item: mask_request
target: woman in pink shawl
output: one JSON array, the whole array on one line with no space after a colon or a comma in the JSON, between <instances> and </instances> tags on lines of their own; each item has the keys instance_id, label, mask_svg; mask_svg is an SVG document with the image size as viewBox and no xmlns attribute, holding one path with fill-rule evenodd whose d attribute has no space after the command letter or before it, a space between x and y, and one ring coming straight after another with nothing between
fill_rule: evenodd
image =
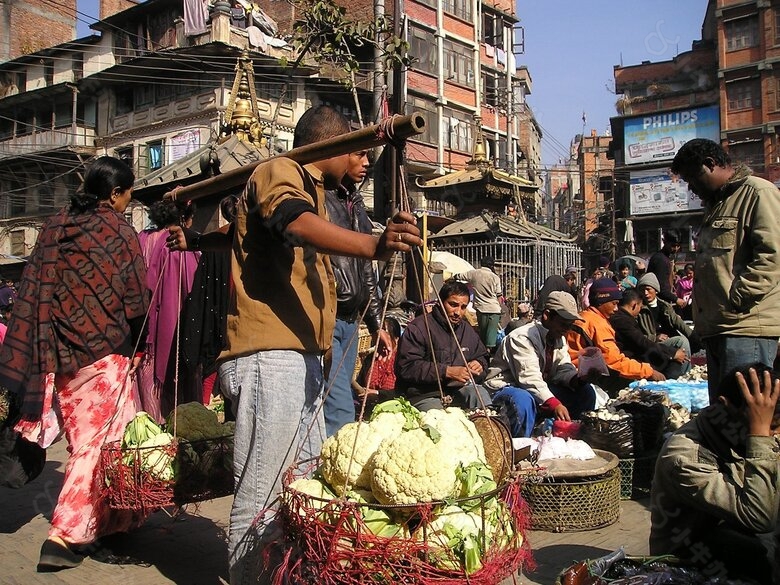
<instances>
[{"instance_id":1,"label":"woman in pink shawl","mask_svg":"<svg viewBox=\"0 0 780 585\"><path fill-rule=\"evenodd\" d=\"M139 385L143 409L158 422L162 422L177 404L202 400L201 376L195 371L188 371L183 362L177 358L183 339L177 338L177 328L184 302L190 292L200 257L200 252L171 253L166 244L169 225L180 225L190 227L194 213L194 206L187 203L166 199L151 205L149 216L155 227L141 232L139 238L147 269L147 285L152 294L148 325L147 345L144 359L139 369Z\"/></svg>"}]
</instances>

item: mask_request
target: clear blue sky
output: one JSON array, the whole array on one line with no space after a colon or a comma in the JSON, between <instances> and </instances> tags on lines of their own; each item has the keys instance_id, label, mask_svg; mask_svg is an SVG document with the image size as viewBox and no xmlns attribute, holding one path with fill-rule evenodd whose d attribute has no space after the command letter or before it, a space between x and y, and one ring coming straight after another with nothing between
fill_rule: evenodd
<instances>
[{"instance_id":1,"label":"clear blue sky","mask_svg":"<svg viewBox=\"0 0 780 585\"><path fill-rule=\"evenodd\" d=\"M586 114L585 134L594 128L602 135L609 126L609 117L616 116L613 65L636 65L645 60L656 62L672 59L677 53L690 50L692 41L700 38L707 0L518 0L518 16L525 31L525 52L518 63L527 66L533 81L532 95L527 98L543 131L542 153L543 165L549 165L566 156L571 138L583 131L582 114ZM98 17L98 0L78 0L78 32L80 37L89 34L88 23Z\"/></svg>"},{"instance_id":2,"label":"clear blue sky","mask_svg":"<svg viewBox=\"0 0 780 585\"><path fill-rule=\"evenodd\" d=\"M602 135L609 127L609 118L616 116L613 65L636 65L646 60L654 62L670 60L679 53L690 50L692 41L700 39L707 0L533 0L529 1L519 0L517 14L525 31L525 53L519 56L519 64L527 66L533 82L532 93L527 100L543 130L542 153L543 164L553 164L567 155L571 138L583 131L582 114L586 114L585 134L595 129Z\"/></svg>"}]
</instances>

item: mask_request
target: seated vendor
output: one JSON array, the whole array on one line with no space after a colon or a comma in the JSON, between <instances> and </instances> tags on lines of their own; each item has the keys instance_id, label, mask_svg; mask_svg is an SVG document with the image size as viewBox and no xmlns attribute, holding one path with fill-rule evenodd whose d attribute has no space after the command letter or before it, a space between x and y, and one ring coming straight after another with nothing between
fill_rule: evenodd
<instances>
[{"instance_id":1,"label":"seated vendor","mask_svg":"<svg viewBox=\"0 0 780 585\"><path fill-rule=\"evenodd\" d=\"M576 321L580 320L575 299L571 294L555 290L547 296L540 318L512 331L502 341L492 361L485 385L490 389L500 390L493 396L494 405L506 402L512 435L516 437L529 437L533 428L537 407L545 414L566 421L579 417L581 412L594 409L596 396L594 387L578 376L578 372L571 361L564 335Z\"/></svg>"},{"instance_id":2,"label":"seated vendor","mask_svg":"<svg viewBox=\"0 0 780 585\"><path fill-rule=\"evenodd\" d=\"M666 379L662 373L653 368L651 364L631 359L620 350L615 339L615 332L609 320L617 309L622 294L617 284L610 278L601 278L592 283L589 293L589 306L580 313L581 320L567 332L567 340L571 359L575 366L579 367L580 351L588 347L598 347L603 357L609 373L596 383L610 393L626 387L632 380L647 379L655 381L662 381Z\"/></svg>"},{"instance_id":3,"label":"seated vendor","mask_svg":"<svg viewBox=\"0 0 780 585\"><path fill-rule=\"evenodd\" d=\"M642 309L643 302L639 292L633 289L625 290L617 311L609 319L615 331L617 345L626 356L649 363L659 370L668 378L677 378L690 369L690 357L683 348L654 341L647 336L638 322L637 317Z\"/></svg>"},{"instance_id":4,"label":"seated vendor","mask_svg":"<svg viewBox=\"0 0 780 585\"><path fill-rule=\"evenodd\" d=\"M487 370L488 351L474 328L464 320L469 300L469 290L467 284L456 281L447 281L440 290L439 296L444 309L438 304L428 313L423 313L408 324L398 343L395 366L397 392L404 396L421 412L450 405L468 409L482 408L491 404L490 394L480 384Z\"/></svg>"},{"instance_id":5,"label":"seated vendor","mask_svg":"<svg viewBox=\"0 0 780 585\"><path fill-rule=\"evenodd\" d=\"M719 385L717 402L705 408L691 421L676 431L663 447L657 462L651 492L651 531L649 545L651 555L672 554L700 565L708 576L720 576L726 573L732 578L752 579L761 584L776 582L772 577L772 558L764 543L769 542L772 550L778 545L772 532L777 530L780 501L780 443L776 435L780 430L780 410L777 403L780 392L780 382L765 365L757 363L731 372Z\"/></svg>"}]
</instances>

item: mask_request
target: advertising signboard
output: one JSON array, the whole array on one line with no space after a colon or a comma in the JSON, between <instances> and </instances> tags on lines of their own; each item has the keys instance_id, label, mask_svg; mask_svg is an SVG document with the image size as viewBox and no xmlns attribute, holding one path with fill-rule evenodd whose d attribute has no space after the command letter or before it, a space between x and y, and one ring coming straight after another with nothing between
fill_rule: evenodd
<instances>
[{"instance_id":1,"label":"advertising signboard","mask_svg":"<svg viewBox=\"0 0 780 585\"><path fill-rule=\"evenodd\" d=\"M686 183L674 177L668 169L653 169L655 170L635 171L630 173L630 215L637 215L666 213L690 211L701 209L701 200L693 193L689 191Z\"/></svg>"},{"instance_id":2,"label":"advertising signboard","mask_svg":"<svg viewBox=\"0 0 780 585\"><path fill-rule=\"evenodd\" d=\"M624 125L624 159L626 165L667 161L671 161L681 146L686 142L694 138L706 138L719 142L720 138L719 106L708 106L675 111L651 114L640 117L626 119Z\"/></svg>"}]
</instances>

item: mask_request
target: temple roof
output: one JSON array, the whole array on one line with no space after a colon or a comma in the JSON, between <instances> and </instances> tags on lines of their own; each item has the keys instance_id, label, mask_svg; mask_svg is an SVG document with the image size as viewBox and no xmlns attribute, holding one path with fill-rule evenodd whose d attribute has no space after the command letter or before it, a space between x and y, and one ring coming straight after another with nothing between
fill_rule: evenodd
<instances>
[{"instance_id":1,"label":"temple roof","mask_svg":"<svg viewBox=\"0 0 780 585\"><path fill-rule=\"evenodd\" d=\"M575 240L560 232L528 221L520 217L513 217L501 214L489 212L483 212L477 216L457 221L445 227L428 238L432 240L457 237L472 236L482 234L490 234L494 237L505 237L525 239L537 239L561 242L574 242Z\"/></svg>"}]
</instances>

